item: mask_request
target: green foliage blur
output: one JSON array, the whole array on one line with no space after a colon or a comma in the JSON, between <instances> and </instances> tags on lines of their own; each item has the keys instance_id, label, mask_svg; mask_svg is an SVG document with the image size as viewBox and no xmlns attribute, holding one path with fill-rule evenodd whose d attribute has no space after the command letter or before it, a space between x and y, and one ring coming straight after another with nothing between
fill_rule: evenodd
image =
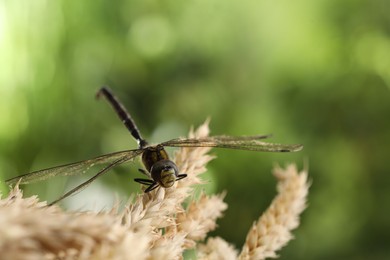
<instances>
[{"instance_id":1,"label":"green foliage blur","mask_svg":"<svg viewBox=\"0 0 390 260\"><path fill-rule=\"evenodd\" d=\"M267 207L275 195L275 180L271 173L274 162L283 165L295 161L301 169L307 159L312 182L307 209L302 216L300 227L294 232L296 239L280 252L282 259L384 259L390 255L390 202L389 152L390 137L390 2L385 0L361 1L280 1L258 0L229 1L223 0L164 1L148 0L97 1L34 1L0 0L0 175L3 180L26 172L90 158L105 153L136 148L136 144L105 101L96 101L94 95L101 85L109 85L132 114L144 136L155 143L187 134L191 125L197 126L210 117L212 134L247 135L273 133L272 142L305 144L304 151L293 154L278 154L220 150L212 151L218 158L209 164L207 176L209 184L198 189L210 192L227 191L228 210L213 235L221 236L240 248L251 225ZM97 190L92 196L77 194L64 204L76 199L83 205L95 205L109 195L111 204L117 194L122 201L141 189L131 180L139 175L138 162L117 169L90 186L85 192ZM83 180L82 177L56 178L38 184L24 185L25 195L39 194L42 200L51 200Z\"/></svg>"}]
</instances>

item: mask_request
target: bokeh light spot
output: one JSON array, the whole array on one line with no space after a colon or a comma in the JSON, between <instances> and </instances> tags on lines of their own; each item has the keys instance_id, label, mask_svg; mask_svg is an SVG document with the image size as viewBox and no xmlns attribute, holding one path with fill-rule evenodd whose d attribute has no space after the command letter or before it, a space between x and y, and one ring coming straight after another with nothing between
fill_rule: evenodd
<instances>
[{"instance_id":1,"label":"bokeh light spot","mask_svg":"<svg viewBox=\"0 0 390 260\"><path fill-rule=\"evenodd\" d=\"M160 16L149 16L140 18L132 25L129 31L129 41L139 54L151 58L160 56L170 51L174 44L174 34L171 26L168 21L164 17Z\"/></svg>"}]
</instances>

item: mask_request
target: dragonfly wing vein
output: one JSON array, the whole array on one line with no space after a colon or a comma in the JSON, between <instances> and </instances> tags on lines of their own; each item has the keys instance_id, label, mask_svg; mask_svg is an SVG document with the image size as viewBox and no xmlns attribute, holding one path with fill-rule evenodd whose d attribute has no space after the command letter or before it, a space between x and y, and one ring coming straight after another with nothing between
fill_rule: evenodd
<instances>
[{"instance_id":1,"label":"dragonfly wing vein","mask_svg":"<svg viewBox=\"0 0 390 260\"><path fill-rule=\"evenodd\" d=\"M207 147L224 148L246 150L253 151L276 152L290 152L297 151L301 150L303 146L299 144L283 145L285 144L270 143L259 141L258 139L263 139L269 136L252 136L254 137L246 136L241 137L219 136L214 137L196 139L194 138L186 139L173 139L161 144L165 146L176 147Z\"/></svg>"},{"instance_id":2,"label":"dragonfly wing vein","mask_svg":"<svg viewBox=\"0 0 390 260\"><path fill-rule=\"evenodd\" d=\"M113 163L114 162L123 159L122 163L129 161L137 156L142 153L142 150L137 149L135 150L130 150L112 153L110 154L104 155L91 159L74 163L63 165L41 170L32 172L9 179L5 182L9 185L16 184L20 179L20 183L23 184L44 180L52 177L59 176L69 176L73 175L82 174L89 170L91 168L97 165Z\"/></svg>"},{"instance_id":3,"label":"dragonfly wing vein","mask_svg":"<svg viewBox=\"0 0 390 260\"><path fill-rule=\"evenodd\" d=\"M77 186L60 197L54 201L47 205L49 206L53 205L64 199L81 191L89 185L96 179L102 175L107 172L112 168L125 162L129 160L134 157L129 158L128 156L124 156L123 158L118 159L102 169L92 177L86 181Z\"/></svg>"}]
</instances>

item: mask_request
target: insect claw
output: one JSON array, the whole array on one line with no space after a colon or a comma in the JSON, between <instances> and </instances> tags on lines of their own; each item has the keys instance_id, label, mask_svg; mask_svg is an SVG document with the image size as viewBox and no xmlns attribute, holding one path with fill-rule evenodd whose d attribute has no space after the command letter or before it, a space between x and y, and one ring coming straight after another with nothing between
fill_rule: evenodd
<instances>
[{"instance_id":1,"label":"insect claw","mask_svg":"<svg viewBox=\"0 0 390 260\"><path fill-rule=\"evenodd\" d=\"M183 178L187 177L187 174L179 174L176 179L176 181L183 179Z\"/></svg>"},{"instance_id":2,"label":"insect claw","mask_svg":"<svg viewBox=\"0 0 390 260\"><path fill-rule=\"evenodd\" d=\"M148 187L144 192L147 193L155 189L159 186L158 183L155 182L150 185Z\"/></svg>"}]
</instances>

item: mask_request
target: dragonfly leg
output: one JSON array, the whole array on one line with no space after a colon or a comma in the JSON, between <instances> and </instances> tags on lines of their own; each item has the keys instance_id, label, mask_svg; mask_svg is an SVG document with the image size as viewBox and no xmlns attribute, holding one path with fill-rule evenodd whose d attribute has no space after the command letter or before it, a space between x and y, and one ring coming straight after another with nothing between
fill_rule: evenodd
<instances>
[{"instance_id":1,"label":"dragonfly leg","mask_svg":"<svg viewBox=\"0 0 390 260\"><path fill-rule=\"evenodd\" d=\"M148 185L156 183L155 181L149 179L145 179L135 178L134 181L141 184Z\"/></svg>"},{"instance_id":2,"label":"dragonfly leg","mask_svg":"<svg viewBox=\"0 0 390 260\"><path fill-rule=\"evenodd\" d=\"M154 183L150 185L149 186L145 191L145 193L147 193L155 189L159 186L158 183Z\"/></svg>"},{"instance_id":3,"label":"dragonfly leg","mask_svg":"<svg viewBox=\"0 0 390 260\"><path fill-rule=\"evenodd\" d=\"M145 193L149 192L157 188L159 185L158 183L152 180L148 179L143 179L138 178L134 179L134 181L139 183L141 184L148 185L147 190L146 188Z\"/></svg>"},{"instance_id":4,"label":"dragonfly leg","mask_svg":"<svg viewBox=\"0 0 390 260\"><path fill-rule=\"evenodd\" d=\"M176 181L183 179L183 178L187 177L187 174L179 174L176 179Z\"/></svg>"}]
</instances>

